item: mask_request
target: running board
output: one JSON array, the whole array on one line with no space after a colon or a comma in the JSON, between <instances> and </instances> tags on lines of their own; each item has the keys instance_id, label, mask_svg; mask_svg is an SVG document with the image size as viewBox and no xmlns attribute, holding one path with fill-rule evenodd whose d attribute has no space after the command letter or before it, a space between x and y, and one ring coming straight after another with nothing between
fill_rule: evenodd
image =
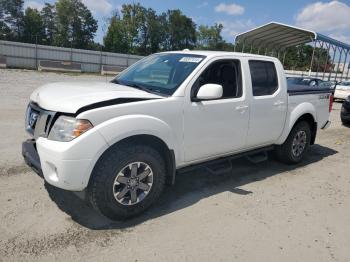
<instances>
[{"instance_id":1,"label":"running board","mask_svg":"<svg viewBox=\"0 0 350 262\"><path fill-rule=\"evenodd\" d=\"M232 164L231 160L223 160L220 162L215 163L205 166L206 170L210 172L210 173L216 175L231 172L232 170Z\"/></svg>"},{"instance_id":2,"label":"running board","mask_svg":"<svg viewBox=\"0 0 350 262\"><path fill-rule=\"evenodd\" d=\"M265 161L268 159L268 156L266 151L264 151L262 152L250 155L247 155L246 158L251 162L255 164Z\"/></svg>"},{"instance_id":3,"label":"running board","mask_svg":"<svg viewBox=\"0 0 350 262\"><path fill-rule=\"evenodd\" d=\"M261 162L267 160L267 152L273 150L275 146L269 146L237 154L208 161L184 167L177 170L177 173L184 173L189 172L195 170L199 168L204 168L213 174L218 174L226 172L230 172L233 168L231 160L237 159L243 157L247 157L251 162L256 163Z\"/></svg>"}]
</instances>

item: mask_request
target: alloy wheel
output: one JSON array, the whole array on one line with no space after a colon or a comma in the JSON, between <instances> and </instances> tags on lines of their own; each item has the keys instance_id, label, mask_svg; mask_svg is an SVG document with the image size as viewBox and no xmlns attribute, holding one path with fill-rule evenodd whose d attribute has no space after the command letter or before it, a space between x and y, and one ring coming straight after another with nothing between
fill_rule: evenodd
<instances>
[{"instance_id":1,"label":"alloy wheel","mask_svg":"<svg viewBox=\"0 0 350 262\"><path fill-rule=\"evenodd\" d=\"M129 164L122 168L117 175L114 182L113 187L113 194L117 202L123 205L129 206L134 205L142 201L147 195L150 191L152 187L153 183L153 172L150 166L143 162L134 162Z\"/></svg>"}]
</instances>

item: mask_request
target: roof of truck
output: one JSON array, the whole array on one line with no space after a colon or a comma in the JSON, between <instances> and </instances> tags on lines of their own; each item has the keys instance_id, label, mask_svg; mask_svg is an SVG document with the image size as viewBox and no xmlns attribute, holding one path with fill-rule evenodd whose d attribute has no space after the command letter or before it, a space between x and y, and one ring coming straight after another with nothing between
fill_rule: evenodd
<instances>
[{"instance_id":1,"label":"roof of truck","mask_svg":"<svg viewBox=\"0 0 350 262\"><path fill-rule=\"evenodd\" d=\"M269 56L259 55L255 54L238 52L220 51L199 50L198 50L183 50L179 51L172 51L162 52L165 53L180 53L185 54L202 55L208 57L227 56L231 56L250 57L256 57L261 58L276 59L277 61L277 58Z\"/></svg>"}]
</instances>

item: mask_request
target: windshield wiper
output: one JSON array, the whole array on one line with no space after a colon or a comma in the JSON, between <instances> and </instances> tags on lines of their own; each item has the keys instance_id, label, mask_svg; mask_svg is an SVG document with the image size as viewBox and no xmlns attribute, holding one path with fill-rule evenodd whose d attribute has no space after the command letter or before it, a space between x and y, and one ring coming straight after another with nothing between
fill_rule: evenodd
<instances>
[{"instance_id":1,"label":"windshield wiper","mask_svg":"<svg viewBox=\"0 0 350 262\"><path fill-rule=\"evenodd\" d=\"M163 96L167 96L166 95L162 93L158 90L156 90L152 88L147 88L137 83L133 82L131 83L125 83L124 85L136 88L146 92L159 95Z\"/></svg>"},{"instance_id":2,"label":"windshield wiper","mask_svg":"<svg viewBox=\"0 0 350 262\"><path fill-rule=\"evenodd\" d=\"M114 79L110 81L113 82L111 83L123 85L135 88L146 92L163 96L167 96L168 95L164 94L159 90L158 90L151 88L147 88L137 83L133 82L121 82L117 79Z\"/></svg>"},{"instance_id":3,"label":"windshield wiper","mask_svg":"<svg viewBox=\"0 0 350 262\"><path fill-rule=\"evenodd\" d=\"M116 78L112 80L109 82L116 84L121 84Z\"/></svg>"},{"instance_id":4,"label":"windshield wiper","mask_svg":"<svg viewBox=\"0 0 350 262\"><path fill-rule=\"evenodd\" d=\"M135 88L140 89L144 91L149 92L150 90L136 83L129 82L127 83L123 82L123 83L118 80L118 79L114 79L110 81L113 83L123 85Z\"/></svg>"}]
</instances>

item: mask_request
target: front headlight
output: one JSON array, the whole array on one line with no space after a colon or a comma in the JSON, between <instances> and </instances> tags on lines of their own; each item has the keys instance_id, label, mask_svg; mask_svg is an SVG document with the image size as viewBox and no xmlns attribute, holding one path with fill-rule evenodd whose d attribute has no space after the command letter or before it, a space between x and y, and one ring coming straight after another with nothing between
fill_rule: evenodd
<instances>
[{"instance_id":1,"label":"front headlight","mask_svg":"<svg viewBox=\"0 0 350 262\"><path fill-rule=\"evenodd\" d=\"M76 119L73 117L65 116L61 115L55 122L49 134L48 139L58 141L66 142L70 141L79 136L85 132L93 127L93 126L88 120L80 119Z\"/></svg>"}]
</instances>

